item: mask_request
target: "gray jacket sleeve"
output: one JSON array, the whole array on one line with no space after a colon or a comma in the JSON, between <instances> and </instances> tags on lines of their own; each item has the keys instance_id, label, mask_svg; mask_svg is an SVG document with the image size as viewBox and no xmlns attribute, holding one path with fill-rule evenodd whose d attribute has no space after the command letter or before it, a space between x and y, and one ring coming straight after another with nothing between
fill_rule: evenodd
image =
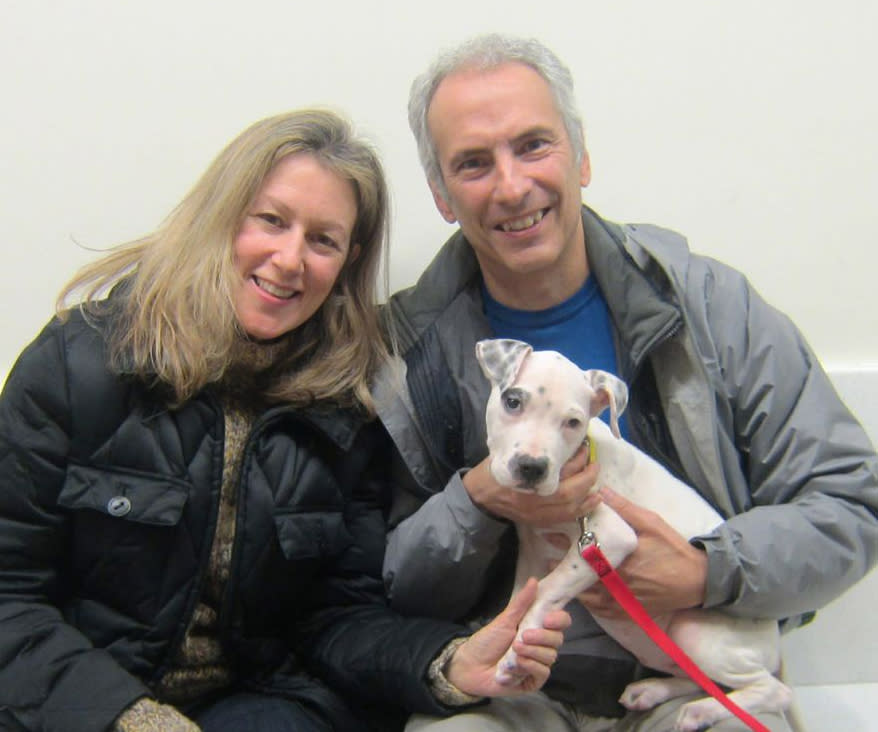
<instances>
[{"instance_id":1,"label":"gray jacket sleeve","mask_svg":"<svg viewBox=\"0 0 878 732\"><path fill-rule=\"evenodd\" d=\"M709 556L706 606L723 606L735 615L789 618L821 608L859 580L878 560L878 459L871 441L836 393L826 373L796 327L782 313L767 304L739 274L718 265L712 268L701 296L711 341L705 361L717 395L720 452L725 452L727 489L735 506L745 509L728 519L714 534L700 539ZM707 335L701 334L703 352Z\"/></svg>"},{"instance_id":2,"label":"gray jacket sleeve","mask_svg":"<svg viewBox=\"0 0 878 732\"><path fill-rule=\"evenodd\" d=\"M455 473L443 491L431 497L413 513L398 524L389 536L384 566L385 581L392 606L400 612L452 620L464 618L480 598L486 586L486 571L497 554L501 536L511 526L486 514L473 504L462 482L460 473Z\"/></svg>"}]
</instances>

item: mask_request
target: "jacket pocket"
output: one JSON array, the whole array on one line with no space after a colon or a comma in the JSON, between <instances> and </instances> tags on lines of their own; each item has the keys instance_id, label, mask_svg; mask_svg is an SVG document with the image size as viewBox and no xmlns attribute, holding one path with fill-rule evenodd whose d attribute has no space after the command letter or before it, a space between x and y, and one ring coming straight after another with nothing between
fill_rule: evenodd
<instances>
[{"instance_id":1,"label":"jacket pocket","mask_svg":"<svg viewBox=\"0 0 878 732\"><path fill-rule=\"evenodd\" d=\"M120 520L159 526L176 526L180 520L189 492L189 485L183 481L164 476L159 477L119 472L80 465L69 465L65 481L58 498L59 505L72 510L93 510Z\"/></svg>"},{"instance_id":2,"label":"jacket pocket","mask_svg":"<svg viewBox=\"0 0 878 732\"><path fill-rule=\"evenodd\" d=\"M346 526L341 512L324 512L316 511L307 513L285 514L276 514L274 519L279 543L285 558L291 560L326 558L340 554L353 540Z\"/></svg>"}]
</instances>

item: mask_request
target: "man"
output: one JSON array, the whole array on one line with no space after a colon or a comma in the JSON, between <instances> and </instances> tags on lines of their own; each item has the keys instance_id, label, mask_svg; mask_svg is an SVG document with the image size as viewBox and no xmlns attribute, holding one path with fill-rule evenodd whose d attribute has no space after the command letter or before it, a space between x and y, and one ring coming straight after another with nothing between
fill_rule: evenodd
<instances>
[{"instance_id":1,"label":"man","mask_svg":"<svg viewBox=\"0 0 878 732\"><path fill-rule=\"evenodd\" d=\"M581 190L591 179L570 73L547 48L535 42L486 35L443 55L413 86L408 113L432 193L443 219L460 225L413 288L393 296L390 305L400 352L400 371L380 382L381 417L397 443L402 471L384 574L392 604L403 611L457 619L489 616L508 595L514 563L513 519L542 525L586 514L596 499L587 497L596 475L581 453L566 465L560 492L550 500L500 489L487 471L484 412L489 388L473 356L477 339L506 336L563 352L582 367L612 370L630 385L626 436L703 494L728 519L713 533L686 543L658 517L609 494L601 497L636 528L640 545L619 571L652 614L693 606L716 607L740 616L777 618L787 628L795 627L862 577L875 562L878 537L878 460L865 433L840 401L813 353L787 318L764 302L740 274L717 262L692 255L683 237L658 227L614 225L581 204ZM593 587L568 607L575 618L544 693L489 703L447 720L413 717L407 730L664 730L684 699L668 701L649 713L625 713L615 702L627 682L650 673L600 630L582 606L599 615L622 612L601 587ZM774 731L790 729L782 714L761 714L760 721ZM734 718L713 729L744 729Z\"/></svg>"}]
</instances>

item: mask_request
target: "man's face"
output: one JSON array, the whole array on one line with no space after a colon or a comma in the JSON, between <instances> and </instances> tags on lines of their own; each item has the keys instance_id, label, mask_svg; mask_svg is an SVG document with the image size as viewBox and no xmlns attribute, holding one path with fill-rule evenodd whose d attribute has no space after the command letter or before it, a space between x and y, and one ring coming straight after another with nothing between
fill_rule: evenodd
<instances>
[{"instance_id":1,"label":"man's face","mask_svg":"<svg viewBox=\"0 0 878 732\"><path fill-rule=\"evenodd\" d=\"M507 63L489 71L463 70L447 76L438 86L428 111L428 124L436 147L447 194L430 184L438 209L447 222L458 222L477 255L489 292L500 302L523 309L540 309L571 296L588 275L580 211L582 187L591 180L587 154L577 165L564 124L546 82L536 71L521 63ZM534 301L539 290L553 293L554 302Z\"/></svg>"}]
</instances>

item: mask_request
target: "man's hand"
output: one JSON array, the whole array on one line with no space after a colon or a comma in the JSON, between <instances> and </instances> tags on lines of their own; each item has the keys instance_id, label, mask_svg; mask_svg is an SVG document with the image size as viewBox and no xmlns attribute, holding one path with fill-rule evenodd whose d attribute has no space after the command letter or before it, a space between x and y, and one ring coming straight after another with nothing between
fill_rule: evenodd
<instances>
[{"instance_id":1,"label":"man's hand","mask_svg":"<svg viewBox=\"0 0 878 732\"><path fill-rule=\"evenodd\" d=\"M632 591L653 617L681 609L699 606L704 602L707 572L707 556L705 552L693 546L657 514L635 504L606 487L599 492L603 502L614 510L634 529L638 539L637 549L616 569ZM583 605L594 614L606 617L628 617L625 612L599 581L578 596Z\"/></svg>"},{"instance_id":2,"label":"man's hand","mask_svg":"<svg viewBox=\"0 0 878 732\"><path fill-rule=\"evenodd\" d=\"M490 458L485 459L463 476L463 483L473 502L481 509L497 517L520 523L525 523L543 527L574 520L591 512L600 500L592 491L598 472L598 465L588 465L588 450L583 446L562 468L558 491L550 496L538 496L498 484L490 473Z\"/></svg>"},{"instance_id":3,"label":"man's hand","mask_svg":"<svg viewBox=\"0 0 878 732\"><path fill-rule=\"evenodd\" d=\"M460 646L452 657L445 672L446 678L460 690L473 696L508 696L531 692L540 689L547 679L563 639L563 631L572 623L569 614L562 610L550 612L545 616L544 627L526 630L521 641L515 640L518 625L537 596L537 581L532 577L522 590L513 596L504 611ZM517 655L517 665L511 671L521 682L514 685L501 685L495 679L496 666L511 644Z\"/></svg>"}]
</instances>

